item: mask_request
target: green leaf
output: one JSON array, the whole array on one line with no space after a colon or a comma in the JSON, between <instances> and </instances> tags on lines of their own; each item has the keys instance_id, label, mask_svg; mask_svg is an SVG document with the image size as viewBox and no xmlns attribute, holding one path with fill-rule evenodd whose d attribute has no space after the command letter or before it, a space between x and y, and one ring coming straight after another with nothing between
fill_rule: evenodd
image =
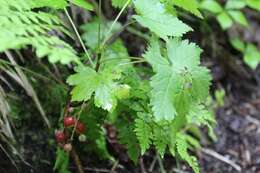
<instances>
[{"instance_id":1,"label":"green leaf","mask_svg":"<svg viewBox=\"0 0 260 173\"><path fill-rule=\"evenodd\" d=\"M164 5L166 12L167 13L173 15L171 16L176 16L177 18L177 11L175 7L174 8L174 4L172 0L160 0L160 3L161 1Z\"/></svg>"},{"instance_id":2,"label":"green leaf","mask_svg":"<svg viewBox=\"0 0 260 173\"><path fill-rule=\"evenodd\" d=\"M164 129L163 127L158 126L154 126L153 132L154 130L153 137L153 143L156 149L162 158L164 156L168 142L169 142L168 140L168 136L166 134L168 133L166 133L168 129Z\"/></svg>"},{"instance_id":3,"label":"green leaf","mask_svg":"<svg viewBox=\"0 0 260 173\"><path fill-rule=\"evenodd\" d=\"M236 49L241 52L244 52L245 48L245 44L241 39L237 38L233 38L229 40L231 41L230 42L232 46Z\"/></svg>"},{"instance_id":4,"label":"green leaf","mask_svg":"<svg viewBox=\"0 0 260 173\"><path fill-rule=\"evenodd\" d=\"M200 4L200 8L205 9L213 13L220 13L224 10L223 9L219 3L217 1L213 0L203 0Z\"/></svg>"},{"instance_id":5,"label":"green leaf","mask_svg":"<svg viewBox=\"0 0 260 173\"><path fill-rule=\"evenodd\" d=\"M150 40L150 45L147 50L145 54L143 55L146 60L151 64L155 72L157 72L162 68L169 65L169 61L165 58L161 56L160 47L159 42L155 39L157 38L152 38L151 42Z\"/></svg>"},{"instance_id":6,"label":"green leaf","mask_svg":"<svg viewBox=\"0 0 260 173\"><path fill-rule=\"evenodd\" d=\"M165 120L173 120L177 114L177 111L174 105L174 95L177 91L178 93L178 88L181 84L181 78L175 73L174 73L170 67L166 67L168 68L163 68L152 78L151 83L152 90L151 92L152 96L151 101L152 108L156 121Z\"/></svg>"},{"instance_id":7,"label":"green leaf","mask_svg":"<svg viewBox=\"0 0 260 173\"><path fill-rule=\"evenodd\" d=\"M203 18L198 8L199 8L199 5L197 1L195 0L172 0L174 5L175 5L184 9L201 18Z\"/></svg>"},{"instance_id":8,"label":"green leaf","mask_svg":"<svg viewBox=\"0 0 260 173\"><path fill-rule=\"evenodd\" d=\"M245 7L246 5L246 4L245 0L228 0L225 6L226 9L241 9Z\"/></svg>"},{"instance_id":9,"label":"green leaf","mask_svg":"<svg viewBox=\"0 0 260 173\"><path fill-rule=\"evenodd\" d=\"M152 87L151 95L151 102L152 108L156 121L167 120L173 120L177 114L181 114L188 111L189 106L180 105L180 103L184 103L185 105L189 105L193 102L200 102L205 100L208 95L209 87L211 78L209 72L206 68L200 66L200 57L201 49L193 43L189 43L187 40L182 41L179 39L172 39L167 42L168 63L166 63L165 58L161 56L159 48L157 43L152 41L150 46L144 57L147 61L151 63L156 74L152 78L150 83ZM185 108L187 110L182 110Z\"/></svg>"},{"instance_id":10,"label":"green leaf","mask_svg":"<svg viewBox=\"0 0 260 173\"><path fill-rule=\"evenodd\" d=\"M119 92L122 87L122 85L117 83L116 80L120 78L120 74L110 69L104 69L100 72L97 73L96 71L88 67L81 67L76 69L77 73L72 75L67 79L67 84L75 86L72 91L71 93L72 97L72 101L86 101L90 99L93 93L95 93L94 100L96 106L108 111L113 111L117 104L117 100L119 99L123 99L123 97L119 98L118 96L120 96L118 92Z\"/></svg>"},{"instance_id":11,"label":"green leaf","mask_svg":"<svg viewBox=\"0 0 260 173\"><path fill-rule=\"evenodd\" d=\"M172 67L175 70L182 71L180 70L191 69L194 67L197 67L200 63L200 55L202 51L195 43L189 43L189 41L188 40L184 40L182 41L179 39L172 39L167 42L167 51L169 60L171 61Z\"/></svg>"},{"instance_id":12,"label":"green leaf","mask_svg":"<svg viewBox=\"0 0 260 173\"><path fill-rule=\"evenodd\" d=\"M118 130L118 134L119 140L120 143L126 146L128 155L129 155L130 159L137 163L139 155L140 155L140 147L139 147L137 138L134 132L134 128L133 124L129 124L128 121L123 120L119 120L119 122L117 122L116 126Z\"/></svg>"},{"instance_id":13,"label":"green leaf","mask_svg":"<svg viewBox=\"0 0 260 173\"><path fill-rule=\"evenodd\" d=\"M49 7L57 9L61 9L65 8L68 4L66 0L29 0L32 1L32 7L35 8L45 7Z\"/></svg>"},{"instance_id":14,"label":"green leaf","mask_svg":"<svg viewBox=\"0 0 260 173\"><path fill-rule=\"evenodd\" d=\"M260 11L260 1L258 0L246 0L247 5L252 8L256 10Z\"/></svg>"},{"instance_id":15,"label":"green leaf","mask_svg":"<svg viewBox=\"0 0 260 173\"><path fill-rule=\"evenodd\" d=\"M80 121L86 125L87 129L84 134L86 137L88 143L88 147L84 147L84 151L86 150L88 153L98 155L100 159L108 160L116 160L110 154L108 151L106 140L106 133L103 126L105 116L107 116L104 112L99 109L96 109L92 103L90 101L91 107L90 105L90 109L87 109L83 110L80 116Z\"/></svg>"},{"instance_id":16,"label":"green leaf","mask_svg":"<svg viewBox=\"0 0 260 173\"><path fill-rule=\"evenodd\" d=\"M231 17L232 17L234 21L242 25L242 26L246 26L247 28L248 24L247 20L245 16L241 11L235 10L229 10L228 12Z\"/></svg>"},{"instance_id":17,"label":"green leaf","mask_svg":"<svg viewBox=\"0 0 260 173\"><path fill-rule=\"evenodd\" d=\"M151 145L152 129L147 121L147 114L143 113L139 113L138 116L138 117L135 121L135 129L136 135L139 141L141 148L141 154L143 155L145 152L150 146Z\"/></svg>"},{"instance_id":18,"label":"green leaf","mask_svg":"<svg viewBox=\"0 0 260 173\"><path fill-rule=\"evenodd\" d=\"M230 16L224 11L218 15L217 18L218 21L222 29L225 30L231 27L233 23L233 22Z\"/></svg>"},{"instance_id":19,"label":"green leaf","mask_svg":"<svg viewBox=\"0 0 260 173\"><path fill-rule=\"evenodd\" d=\"M209 94L209 87L211 84L212 76L211 78L210 71L205 67L197 66L199 67L194 67L191 71L191 82L192 86L186 85L187 89L191 89L189 90L193 98L195 98L200 102L204 102L207 98Z\"/></svg>"},{"instance_id":20,"label":"green leaf","mask_svg":"<svg viewBox=\"0 0 260 173\"><path fill-rule=\"evenodd\" d=\"M54 167L54 170L56 170L60 173L70 173L69 169L68 171L69 161L69 157L68 153L67 153L63 150L59 148L58 147L56 154L56 159Z\"/></svg>"},{"instance_id":21,"label":"green leaf","mask_svg":"<svg viewBox=\"0 0 260 173\"><path fill-rule=\"evenodd\" d=\"M219 90L215 90L214 95L217 103L219 107L224 106L225 102L225 98L226 94L224 89L217 89Z\"/></svg>"},{"instance_id":22,"label":"green leaf","mask_svg":"<svg viewBox=\"0 0 260 173\"><path fill-rule=\"evenodd\" d=\"M109 69L104 69L103 71L99 72L100 83L96 89L95 94L95 105L104 109L105 110L112 112L117 105L117 101L119 98L117 97L118 93L118 90L123 86L118 83L115 81L121 78L120 74L113 70Z\"/></svg>"},{"instance_id":23,"label":"green leaf","mask_svg":"<svg viewBox=\"0 0 260 173\"><path fill-rule=\"evenodd\" d=\"M74 4L87 10L93 10L93 6L88 2L85 0L68 0Z\"/></svg>"},{"instance_id":24,"label":"green leaf","mask_svg":"<svg viewBox=\"0 0 260 173\"><path fill-rule=\"evenodd\" d=\"M192 156L191 157L189 153L188 152L188 145L184 135L182 133L178 133L176 136L176 145L177 151L181 158L187 162L191 167L195 173L199 173L200 172L199 169L198 161L197 161L196 157Z\"/></svg>"},{"instance_id":25,"label":"green leaf","mask_svg":"<svg viewBox=\"0 0 260 173\"><path fill-rule=\"evenodd\" d=\"M194 104L191 106L190 112L186 115L187 121L188 123L192 123L198 125L198 126L205 125L212 123L216 123L216 122L212 113L208 111L204 105Z\"/></svg>"},{"instance_id":26,"label":"green leaf","mask_svg":"<svg viewBox=\"0 0 260 173\"><path fill-rule=\"evenodd\" d=\"M258 65L260 62L260 52L255 45L251 44L248 44L245 51L244 58L245 63L251 67L252 69L256 69Z\"/></svg>"},{"instance_id":27,"label":"green leaf","mask_svg":"<svg viewBox=\"0 0 260 173\"><path fill-rule=\"evenodd\" d=\"M112 0L112 5L117 8L121 8L125 5L128 0Z\"/></svg>"},{"instance_id":28,"label":"green leaf","mask_svg":"<svg viewBox=\"0 0 260 173\"><path fill-rule=\"evenodd\" d=\"M189 145L190 143L191 148L200 149L201 149L201 146L198 140L192 136L190 135L184 134L185 138L185 140L186 140Z\"/></svg>"},{"instance_id":29,"label":"green leaf","mask_svg":"<svg viewBox=\"0 0 260 173\"><path fill-rule=\"evenodd\" d=\"M117 104L117 99L114 95L113 88L116 87L116 83L112 82L114 81L109 81L108 83L101 85L100 86L96 88L95 95L95 104L97 107L101 107L105 110L106 110L110 111L114 109L116 104Z\"/></svg>"},{"instance_id":30,"label":"green leaf","mask_svg":"<svg viewBox=\"0 0 260 173\"><path fill-rule=\"evenodd\" d=\"M178 19L178 18L166 13L166 11L163 4L156 0L134 0L134 4L137 11L140 15L134 15L134 18L143 26L148 28L157 35L165 40L167 40L168 35L169 36L181 36L189 31L193 29Z\"/></svg>"},{"instance_id":31,"label":"green leaf","mask_svg":"<svg viewBox=\"0 0 260 173\"><path fill-rule=\"evenodd\" d=\"M74 85L75 86L72 91L71 93L72 97L72 101L86 101L90 99L94 91L96 90L100 83L100 78L98 74L92 69L88 67L83 67L81 68L77 68L76 71L77 73L72 75L67 79L67 83L70 85Z\"/></svg>"},{"instance_id":32,"label":"green leaf","mask_svg":"<svg viewBox=\"0 0 260 173\"><path fill-rule=\"evenodd\" d=\"M121 99L125 99L130 97L130 91L131 87L129 85L125 84L121 85L119 85L116 89L115 94L117 98Z\"/></svg>"}]
</instances>

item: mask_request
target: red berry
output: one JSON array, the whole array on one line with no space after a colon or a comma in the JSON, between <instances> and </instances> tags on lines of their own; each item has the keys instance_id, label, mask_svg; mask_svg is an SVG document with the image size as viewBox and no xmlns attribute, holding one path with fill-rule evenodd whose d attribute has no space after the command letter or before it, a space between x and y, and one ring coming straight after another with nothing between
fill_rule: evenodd
<instances>
[{"instance_id":1,"label":"red berry","mask_svg":"<svg viewBox=\"0 0 260 173\"><path fill-rule=\"evenodd\" d=\"M74 126L76 122L76 119L74 117L68 116L69 117L65 117L64 120L64 127L67 127Z\"/></svg>"},{"instance_id":2,"label":"red berry","mask_svg":"<svg viewBox=\"0 0 260 173\"><path fill-rule=\"evenodd\" d=\"M85 125L83 123L79 122L78 121L76 128L76 132L80 134L84 133L85 129Z\"/></svg>"},{"instance_id":3,"label":"red berry","mask_svg":"<svg viewBox=\"0 0 260 173\"><path fill-rule=\"evenodd\" d=\"M55 135L56 141L60 143L65 141L66 140L66 136L63 131L58 130L58 131L55 132Z\"/></svg>"},{"instance_id":4,"label":"red berry","mask_svg":"<svg viewBox=\"0 0 260 173\"><path fill-rule=\"evenodd\" d=\"M69 143L65 144L63 147L64 151L69 152L72 150L72 145Z\"/></svg>"}]
</instances>

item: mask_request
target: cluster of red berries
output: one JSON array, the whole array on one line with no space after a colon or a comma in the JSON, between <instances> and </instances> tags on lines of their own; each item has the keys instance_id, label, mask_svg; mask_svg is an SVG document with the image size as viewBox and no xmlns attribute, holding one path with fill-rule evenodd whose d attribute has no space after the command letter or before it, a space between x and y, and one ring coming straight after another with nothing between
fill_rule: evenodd
<instances>
[{"instance_id":1,"label":"cluster of red berries","mask_svg":"<svg viewBox=\"0 0 260 173\"><path fill-rule=\"evenodd\" d=\"M72 116L68 116L64 118L64 127L67 128L76 126L76 132L79 134L81 134L85 132L85 126L82 122L78 121L73 117Z\"/></svg>"},{"instance_id":2,"label":"cluster of red berries","mask_svg":"<svg viewBox=\"0 0 260 173\"><path fill-rule=\"evenodd\" d=\"M81 122L76 120L75 117L69 116L66 117L64 117L64 122L63 122L65 130L58 130L55 132L55 136L56 140L60 146L62 146L65 151L69 151L73 148L72 147L70 143L68 143L69 128L75 128L76 133L79 135L79 139L83 140L81 139L86 136L82 133L84 133L86 128L85 129L85 125Z\"/></svg>"}]
</instances>

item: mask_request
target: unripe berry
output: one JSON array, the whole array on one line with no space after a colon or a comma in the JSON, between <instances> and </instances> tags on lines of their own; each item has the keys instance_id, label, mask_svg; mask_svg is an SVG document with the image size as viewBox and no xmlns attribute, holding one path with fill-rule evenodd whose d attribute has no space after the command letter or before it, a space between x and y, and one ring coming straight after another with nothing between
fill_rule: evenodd
<instances>
[{"instance_id":1,"label":"unripe berry","mask_svg":"<svg viewBox=\"0 0 260 173\"><path fill-rule=\"evenodd\" d=\"M69 152L72 150L72 145L69 143L65 144L63 147L64 151Z\"/></svg>"},{"instance_id":2,"label":"unripe berry","mask_svg":"<svg viewBox=\"0 0 260 173\"><path fill-rule=\"evenodd\" d=\"M78 138L80 142L85 142L86 140L86 136L83 134L81 134Z\"/></svg>"},{"instance_id":3,"label":"unripe berry","mask_svg":"<svg viewBox=\"0 0 260 173\"><path fill-rule=\"evenodd\" d=\"M68 127L73 126L76 124L76 119L74 117L68 116L69 117L64 117L64 127Z\"/></svg>"}]
</instances>

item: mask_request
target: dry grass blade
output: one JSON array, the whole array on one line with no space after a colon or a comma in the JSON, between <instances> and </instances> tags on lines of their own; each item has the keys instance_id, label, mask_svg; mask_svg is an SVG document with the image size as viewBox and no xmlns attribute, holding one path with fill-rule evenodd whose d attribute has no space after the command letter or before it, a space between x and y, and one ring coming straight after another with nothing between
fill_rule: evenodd
<instances>
[{"instance_id":1,"label":"dry grass blade","mask_svg":"<svg viewBox=\"0 0 260 173\"><path fill-rule=\"evenodd\" d=\"M26 91L28 95L32 98L36 105L41 115L45 122L48 127L48 128L52 128L51 127L50 123L45 113L44 109L43 109L36 93L34 89L30 83L28 79L21 69L19 69L17 64L12 55L9 51L5 51L5 53L7 57L14 66L14 68L16 72L14 73L10 73L10 71L7 71L7 75L8 73L10 77L11 77L23 87Z\"/></svg>"},{"instance_id":2,"label":"dry grass blade","mask_svg":"<svg viewBox=\"0 0 260 173\"><path fill-rule=\"evenodd\" d=\"M14 136L12 132L10 123L9 122L8 115L10 112L10 107L7 101L6 100L6 96L2 87L0 85L0 111L2 116L0 118L0 126L1 132L3 132L5 136L6 136L14 141Z\"/></svg>"},{"instance_id":3,"label":"dry grass blade","mask_svg":"<svg viewBox=\"0 0 260 173\"><path fill-rule=\"evenodd\" d=\"M9 148L14 148L12 144L11 143L15 142L15 139L13 134L12 131L9 119L8 120L8 116L10 113L10 107L6 99L6 96L3 89L0 84L0 141L6 143ZM0 144L0 148L5 154L14 166L17 168L17 167L14 160L12 158L7 150L7 148L4 148L2 144Z\"/></svg>"}]
</instances>

